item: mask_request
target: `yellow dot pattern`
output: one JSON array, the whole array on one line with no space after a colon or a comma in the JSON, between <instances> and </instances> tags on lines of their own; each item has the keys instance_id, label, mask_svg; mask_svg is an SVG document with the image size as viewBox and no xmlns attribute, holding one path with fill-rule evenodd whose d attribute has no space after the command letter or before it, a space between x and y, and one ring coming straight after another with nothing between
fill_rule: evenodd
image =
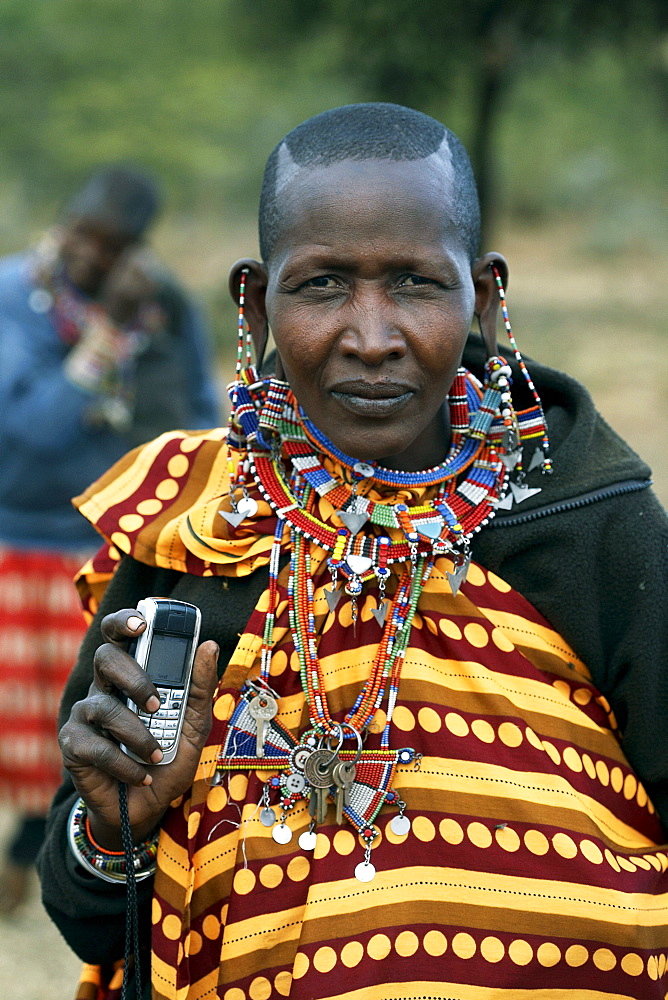
<instances>
[{"instance_id":1,"label":"yellow dot pattern","mask_svg":"<svg viewBox=\"0 0 668 1000\"><path fill-rule=\"evenodd\" d=\"M616 952L606 946L573 944L565 948L550 939L534 945L524 938L505 935L505 942L498 935L479 932L458 931L450 939L439 929L433 928L421 933L411 929L400 930L395 934L375 933L365 942L353 939L341 944L334 942L315 947L311 957L302 951L297 954L292 971L279 971L274 980L274 988L279 995L288 997L293 980L300 980L310 971L327 976L339 962L348 969L355 969L367 956L375 961L380 962L392 956L409 959L418 954L421 949L429 956L440 959L449 950L454 959L466 962L479 956L492 967L507 960L517 967L528 967L534 962L544 969L552 969L560 965L576 970L589 966L605 974L619 968L629 977L636 978L645 974L654 982L664 975L668 966L668 956L664 953L649 956L645 960L635 952ZM248 997L252 1000L269 1000L272 984L263 976L256 976L248 986ZM224 997L246 995L236 987L226 993Z\"/></svg>"}]
</instances>

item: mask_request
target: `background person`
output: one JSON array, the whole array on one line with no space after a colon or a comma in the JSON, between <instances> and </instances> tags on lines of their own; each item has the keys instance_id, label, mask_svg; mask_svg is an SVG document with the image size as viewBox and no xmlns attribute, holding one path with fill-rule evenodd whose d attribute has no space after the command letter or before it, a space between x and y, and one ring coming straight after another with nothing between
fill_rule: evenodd
<instances>
[{"instance_id":1,"label":"background person","mask_svg":"<svg viewBox=\"0 0 668 1000\"><path fill-rule=\"evenodd\" d=\"M648 469L597 415L585 389L568 377L536 363L527 382L522 362L507 367L495 337L508 267L500 253L479 254L476 193L467 156L455 137L434 119L394 105L356 105L326 112L298 126L274 150L267 166L260 213L262 263L245 259L233 267L230 286L262 355L269 324L276 344L276 376L260 384L252 367L238 370L230 433L175 434L124 459L77 501L108 542L84 574L89 609L97 612L63 702L62 747L70 777L56 796L41 866L45 905L79 956L100 965L122 958L126 888L107 880L121 871L117 781L126 781L141 897L140 928L147 997L242 997L471 996L478 990L582 998L584 991L644 999L663 995L656 957L665 935L667 791L665 633L665 518L649 488ZM118 700L119 689L152 713L158 708L155 690L122 647L144 627L132 606L149 594L190 600L203 610L202 638L182 743L174 763L158 768L159 744ZM125 520L177 466L183 470L180 495L140 522ZM354 759L357 769L351 788L337 769ZM157 828L161 836L154 887L150 886ZM549 466L544 407L555 475L540 476ZM146 768L121 752L118 742L132 748ZM87 995L102 975L87 969ZM483 339L468 334L477 315Z\"/></svg>"},{"instance_id":2,"label":"background person","mask_svg":"<svg viewBox=\"0 0 668 1000\"><path fill-rule=\"evenodd\" d=\"M206 329L196 307L142 243L161 201L154 180L134 168L114 166L96 172L68 204L61 223L35 249L0 261L0 670L0 792L5 802L13 802L22 818L9 848L0 891L0 909L10 911L24 898L27 876L41 842L46 809L60 778L55 722L58 703L84 628L71 579L83 556L95 547L95 534L71 506L71 498L129 448L177 426L197 428L216 425L219 413Z\"/></svg>"}]
</instances>

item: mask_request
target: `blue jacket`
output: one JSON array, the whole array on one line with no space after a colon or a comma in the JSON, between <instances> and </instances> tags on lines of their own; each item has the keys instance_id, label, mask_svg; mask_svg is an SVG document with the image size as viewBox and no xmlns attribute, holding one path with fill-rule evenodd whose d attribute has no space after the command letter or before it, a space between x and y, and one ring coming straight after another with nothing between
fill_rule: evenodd
<instances>
[{"instance_id":1,"label":"blue jacket","mask_svg":"<svg viewBox=\"0 0 668 1000\"><path fill-rule=\"evenodd\" d=\"M97 546L97 535L71 505L70 500L133 446L169 429L217 427L220 419L217 390L212 375L207 336L199 313L172 282L166 279L157 297L168 318L165 332L152 337L147 349L137 359L134 423L127 435L89 420L95 395L67 380L62 366L70 348L60 339L49 314L34 312L29 302L33 287L29 255L18 255L0 260L0 542L11 546L68 551Z\"/></svg>"}]
</instances>

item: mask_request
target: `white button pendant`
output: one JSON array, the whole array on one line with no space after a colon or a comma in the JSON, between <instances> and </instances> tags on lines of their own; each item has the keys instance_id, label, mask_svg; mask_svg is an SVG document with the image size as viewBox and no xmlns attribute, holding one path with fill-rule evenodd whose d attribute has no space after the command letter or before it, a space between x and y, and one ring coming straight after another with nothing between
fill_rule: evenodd
<instances>
[{"instance_id":1,"label":"white button pendant","mask_svg":"<svg viewBox=\"0 0 668 1000\"><path fill-rule=\"evenodd\" d=\"M272 837L277 844L286 845L291 841L293 835L289 827L283 823L279 823L272 828Z\"/></svg>"},{"instance_id":2,"label":"white button pendant","mask_svg":"<svg viewBox=\"0 0 668 1000\"><path fill-rule=\"evenodd\" d=\"M370 882L375 877L376 871L375 867L371 862L363 861L356 866L354 874L357 880L363 883Z\"/></svg>"}]
</instances>

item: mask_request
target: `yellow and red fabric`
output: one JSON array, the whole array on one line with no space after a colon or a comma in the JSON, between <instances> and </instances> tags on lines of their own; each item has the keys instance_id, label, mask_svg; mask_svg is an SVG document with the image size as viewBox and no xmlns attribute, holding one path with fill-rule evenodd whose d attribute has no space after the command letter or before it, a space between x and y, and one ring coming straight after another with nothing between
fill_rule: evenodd
<instances>
[{"instance_id":1,"label":"yellow and red fabric","mask_svg":"<svg viewBox=\"0 0 668 1000\"><path fill-rule=\"evenodd\" d=\"M300 850L297 840L310 821L303 802L288 815L293 841L279 846L259 818L259 803L270 768L232 771L213 784L216 765L243 678L257 671L268 593L262 595L216 692L213 728L191 790L172 805L162 829L153 903L152 987L154 1000L274 1000L400 1000L516 1000L533 995L549 1000L664 999L668 949L668 856L653 805L624 757L607 700L593 686L585 665L533 607L496 575L473 563L459 593L453 597L445 575L453 564L441 557L421 594L402 673L390 744L422 753L420 766L399 767L393 785L406 804L412 830L398 837L389 824L397 806L384 806L376 819L373 882L359 883L352 873L365 853L350 825L336 826L332 805L312 853ZM85 500L113 546L159 564L203 574L248 572L269 554L272 520L267 507L235 534L217 513L225 491L226 446L205 436L163 439L163 453L139 454ZM318 646L331 713L341 719L366 679L379 637L374 596L362 598L355 626L346 599L330 614L323 592L330 577L322 550L312 547ZM305 704L288 620L285 570L280 585L270 680L280 695L278 720L296 735L305 722ZM180 488L148 522L149 493L171 478ZM380 710L364 747L376 749L385 719ZM179 456L187 455L192 474L175 475L185 465Z\"/></svg>"}]
</instances>

